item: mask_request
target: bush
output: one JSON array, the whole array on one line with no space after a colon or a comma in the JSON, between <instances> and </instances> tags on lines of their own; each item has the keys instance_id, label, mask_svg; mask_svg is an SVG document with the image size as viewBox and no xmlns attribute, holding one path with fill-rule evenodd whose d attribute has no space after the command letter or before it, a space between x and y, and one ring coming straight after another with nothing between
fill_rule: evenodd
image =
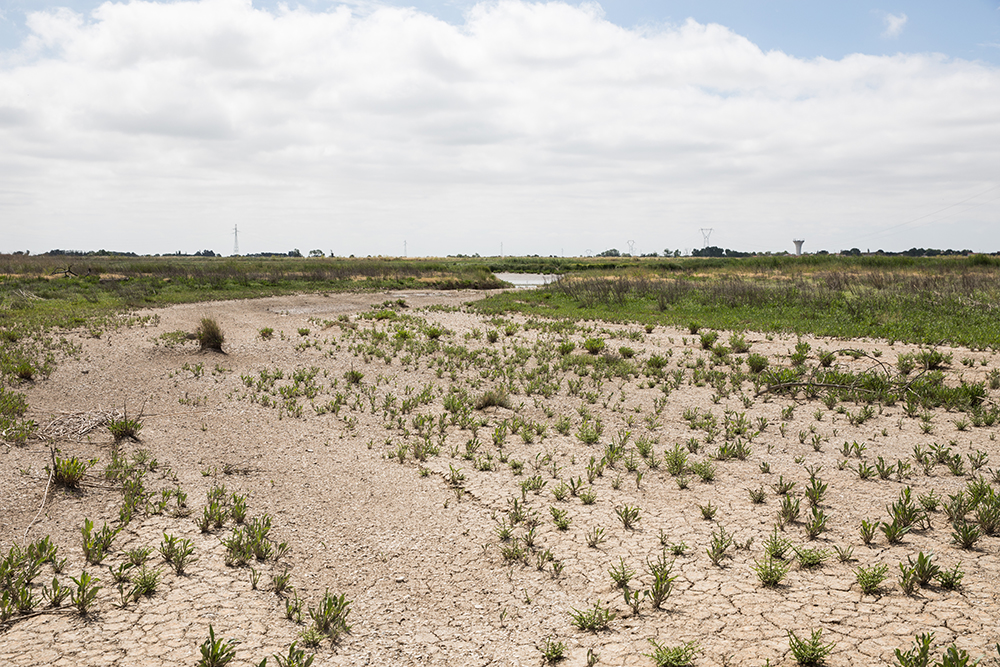
<instances>
[{"instance_id":1,"label":"bush","mask_svg":"<svg viewBox=\"0 0 1000 667\"><path fill-rule=\"evenodd\" d=\"M590 338L585 341L583 345L586 351L592 355L597 355L604 349L605 345L604 341L599 338Z\"/></svg>"},{"instance_id":2,"label":"bush","mask_svg":"<svg viewBox=\"0 0 1000 667\"><path fill-rule=\"evenodd\" d=\"M224 340L224 334L216 321L212 318L202 318L198 329L196 332L196 337L200 344L201 350L213 350L222 352L222 347Z\"/></svg>"}]
</instances>

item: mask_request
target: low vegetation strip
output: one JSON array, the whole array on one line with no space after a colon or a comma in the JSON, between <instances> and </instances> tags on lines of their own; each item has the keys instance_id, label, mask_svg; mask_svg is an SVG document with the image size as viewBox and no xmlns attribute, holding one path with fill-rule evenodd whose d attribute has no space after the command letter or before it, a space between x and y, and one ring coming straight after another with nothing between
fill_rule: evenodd
<instances>
[{"instance_id":1,"label":"low vegetation strip","mask_svg":"<svg viewBox=\"0 0 1000 667\"><path fill-rule=\"evenodd\" d=\"M929 345L952 344L984 349L1000 347L1000 320L996 307L1000 300L1000 271L991 265L962 264L960 271L939 271L942 262L929 262L891 271L858 271L738 273L724 268L689 277L672 277L653 270L637 269L623 274L571 275L536 292L496 295L476 305L480 311L494 314L511 311L563 318L701 326L716 329L786 332L845 338L876 338Z\"/></svg>"}]
</instances>

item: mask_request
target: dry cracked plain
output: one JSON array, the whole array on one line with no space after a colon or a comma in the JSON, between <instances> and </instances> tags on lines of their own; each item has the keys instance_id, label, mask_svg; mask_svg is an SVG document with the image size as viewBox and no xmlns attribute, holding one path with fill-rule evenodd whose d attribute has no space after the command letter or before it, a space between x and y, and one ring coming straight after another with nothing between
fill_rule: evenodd
<instances>
[{"instance_id":1,"label":"dry cracked plain","mask_svg":"<svg viewBox=\"0 0 1000 667\"><path fill-rule=\"evenodd\" d=\"M590 651L602 665L652 665L650 639L670 647L696 641L695 665L793 665L787 631L806 637L817 628L833 647L827 665L894 664L893 650L910 646L917 633L934 632L934 655L953 642L975 657L996 656L1000 537L982 536L970 550L953 543L951 524L940 508L894 545L879 531L867 546L858 531L862 521L888 521L887 507L909 486L915 499L932 491L945 500L1000 462L996 427L963 424L963 414L939 409L908 416L904 405L874 406L870 418L856 423L861 404L826 405L822 397L758 395L750 377L714 387L703 380L709 371L748 373L745 353L720 363L686 329L580 322L571 327L509 314L500 322L464 308L478 293L413 293L322 295L185 305L150 312L152 320L89 337L85 331L68 334L82 349L78 357L63 359L50 377L24 386L36 421L52 436L63 457L99 458L80 491L52 488L41 511L50 452L44 440L3 449L0 540L4 549L49 535L66 559L63 582L85 570L103 580L94 610L84 618L68 605L8 622L0 633L0 665L194 665L211 624L217 636L238 641L234 665L257 665L264 657L283 652L309 626L306 611L328 591L350 599L350 633L316 648L316 665L540 665L545 639L566 644L564 665L585 665ZM135 516L100 567L84 563L80 526L117 520L122 493L101 474L113 451L111 436L103 426L79 435L93 415L125 406L132 417L142 411L141 440L122 446L130 457L145 449L158 465L144 480L155 501L164 489L182 489L188 507ZM273 539L291 547L279 561L251 562L260 579L255 590L249 567L227 566L222 542L233 524L203 533L196 524L211 488L223 485L228 493L247 494L248 516L271 515ZM819 567L803 568L794 557L779 587L763 587L755 571L780 515L779 478L792 482L803 512L778 533L794 546L826 550L828 557ZM665 546L687 545L674 564L675 588L659 610L644 602L635 614L608 574L621 560L636 573L630 589L649 589L648 561L659 558ZM153 547L152 565L164 571L157 592L121 607L108 567L122 563L126 549ZM894 361L916 347L882 342L806 339L812 366L821 350L859 349L869 356L838 354L834 364L855 372ZM965 575L956 591L931 584L906 595L898 583L899 562L929 552L943 569L959 565ZM943 348L952 355L946 382L983 381L1000 363L995 353ZM169 344L163 333L194 330L203 316L215 318L226 335L225 354L200 352L196 343ZM977 473L916 464L913 450L938 445L964 457L985 451L986 463ZM788 366L797 338L746 333L746 341L773 366ZM197 560L176 576L156 551L165 533L192 541ZM829 487L819 506L827 527L812 541L807 535L809 469ZM582 348L588 338L601 338L614 357L631 347L633 373L595 378L596 369L628 368L613 358L611 367ZM304 604L302 624L287 619L285 597L273 592L271 576L285 571ZM714 480L669 473L666 460L678 444L688 463L714 465ZM572 613L605 604L615 615L605 630L578 630ZM883 563L889 574L875 595L861 592L854 572ZM910 463L909 471L861 479L858 469L875 463ZM471 405L485 391L512 386L508 407ZM731 425L730 442L750 443L747 458L715 459ZM734 539L717 567L706 551L722 530ZM624 457L596 474L606 450L624 441ZM591 505L571 493L555 498L572 481L597 496ZM639 522L627 530L615 511L639 507ZM580 438L599 421L603 427L595 444ZM552 508L565 511L566 530L555 526ZM853 547L853 559L842 563L835 548ZM667 364L656 374L647 363L655 354ZM409 307L381 310L378 304L399 299ZM595 547L587 545L596 528L607 538ZM749 490L763 488L764 503L752 503ZM46 564L34 593L54 575ZM528 521L511 521L517 502ZM567 340L576 344L567 355L557 348ZM653 459L637 453L652 442Z\"/></svg>"}]
</instances>

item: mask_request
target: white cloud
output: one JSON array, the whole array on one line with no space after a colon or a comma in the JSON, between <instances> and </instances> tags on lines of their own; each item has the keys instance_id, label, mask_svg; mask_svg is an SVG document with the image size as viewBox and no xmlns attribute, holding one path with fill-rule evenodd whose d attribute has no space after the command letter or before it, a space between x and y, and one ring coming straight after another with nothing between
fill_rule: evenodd
<instances>
[{"instance_id":1,"label":"white cloud","mask_svg":"<svg viewBox=\"0 0 1000 667\"><path fill-rule=\"evenodd\" d=\"M605 21L596 5L535 4L510 0L478 5L458 27L413 10L394 8L260 11L247 0L104 3L88 18L63 10L31 15L32 36L0 65L0 219L4 220L3 250L112 247L147 252L230 248L232 224L239 224L243 251L317 247L343 254L400 253L405 239L410 254L497 253L502 240L508 253L575 253L637 242L637 252L701 245L698 227L714 227L713 243L740 249L790 249L790 238L804 234L811 248L931 246L1000 246L1000 231L967 238L955 223L939 236L928 222L880 237L878 230L965 198L993 179L1000 156L1000 72L985 65L922 55L805 60L762 50L724 27L694 23L631 31ZM984 220L997 212L995 204L974 210Z\"/></svg>"},{"instance_id":2,"label":"white cloud","mask_svg":"<svg viewBox=\"0 0 1000 667\"><path fill-rule=\"evenodd\" d=\"M898 37L902 32L908 20L907 14L903 13L896 15L887 12L883 14L884 29L880 36L887 38L893 39Z\"/></svg>"}]
</instances>

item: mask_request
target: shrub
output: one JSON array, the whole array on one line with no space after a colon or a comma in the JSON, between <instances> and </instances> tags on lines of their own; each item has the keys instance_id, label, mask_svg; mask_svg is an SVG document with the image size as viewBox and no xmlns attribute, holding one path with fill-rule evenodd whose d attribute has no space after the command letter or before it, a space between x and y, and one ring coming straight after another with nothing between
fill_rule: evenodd
<instances>
[{"instance_id":1,"label":"shrub","mask_svg":"<svg viewBox=\"0 0 1000 667\"><path fill-rule=\"evenodd\" d=\"M604 341L599 338L588 338L583 345L584 349L591 355L597 355L604 349L605 345Z\"/></svg>"},{"instance_id":2,"label":"shrub","mask_svg":"<svg viewBox=\"0 0 1000 667\"><path fill-rule=\"evenodd\" d=\"M201 350L213 350L222 352L222 346L224 342L224 334L216 321L212 318L205 317L201 319L200 324L196 332L196 337L199 342Z\"/></svg>"}]
</instances>

